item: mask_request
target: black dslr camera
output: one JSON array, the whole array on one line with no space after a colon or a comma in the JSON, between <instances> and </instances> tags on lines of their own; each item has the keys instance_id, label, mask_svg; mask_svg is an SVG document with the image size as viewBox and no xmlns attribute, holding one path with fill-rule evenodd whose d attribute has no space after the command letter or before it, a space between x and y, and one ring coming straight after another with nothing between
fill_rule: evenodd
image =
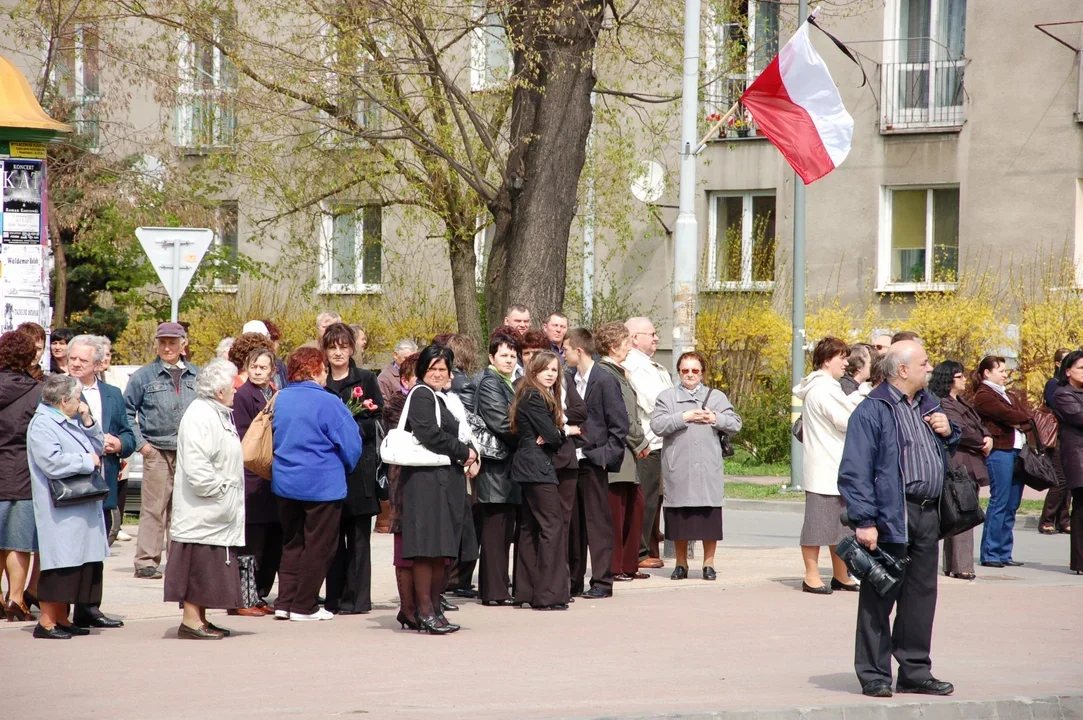
<instances>
[{"instance_id":1,"label":"black dslr camera","mask_svg":"<svg viewBox=\"0 0 1083 720\"><path fill-rule=\"evenodd\" d=\"M879 547L874 551L869 550L858 542L856 536L848 536L837 544L835 552L843 561L853 576L865 583L869 583L880 596L886 596L900 584L909 558L901 559L896 558ZM845 526L854 527L844 511L840 519Z\"/></svg>"}]
</instances>

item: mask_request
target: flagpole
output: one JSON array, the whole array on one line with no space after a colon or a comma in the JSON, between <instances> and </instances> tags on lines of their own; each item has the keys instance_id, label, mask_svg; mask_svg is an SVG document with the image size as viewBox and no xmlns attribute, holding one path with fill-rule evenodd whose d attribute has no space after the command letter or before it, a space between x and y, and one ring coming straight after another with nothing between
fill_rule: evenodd
<instances>
[{"instance_id":1,"label":"flagpole","mask_svg":"<svg viewBox=\"0 0 1083 720\"><path fill-rule=\"evenodd\" d=\"M792 365L791 382L793 388L799 385L805 374L805 330L806 296L806 187L801 178L794 173L793 247L792 324L791 361ZM791 465L789 491L803 491L803 447L801 442L791 436ZM799 0L798 11L798 29L808 18L808 0ZM801 410L801 400L791 394L791 423L795 421Z\"/></svg>"}]
</instances>

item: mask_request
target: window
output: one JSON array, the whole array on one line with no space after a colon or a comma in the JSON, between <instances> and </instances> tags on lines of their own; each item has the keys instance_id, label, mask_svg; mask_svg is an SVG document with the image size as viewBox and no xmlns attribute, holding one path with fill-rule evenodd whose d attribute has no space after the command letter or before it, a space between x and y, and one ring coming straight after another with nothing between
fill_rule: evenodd
<instances>
[{"instance_id":1,"label":"window","mask_svg":"<svg viewBox=\"0 0 1083 720\"><path fill-rule=\"evenodd\" d=\"M98 110L100 95L100 63L99 40L96 30L87 25L64 33L57 39L58 50L54 72L54 78L61 96L72 103L73 109L73 121L80 136L84 139L87 148L94 152L100 148L100 120Z\"/></svg>"},{"instance_id":2,"label":"window","mask_svg":"<svg viewBox=\"0 0 1083 720\"><path fill-rule=\"evenodd\" d=\"M960 195L958 187L934 187L926 188L901 187L884 189L881 223L880 264L880 289L906 290L929 289L950 289L957 280L958 274Z\"/></svg>"},{"instance_id":3,"label":"window","mask_svg":"<svg viewBox=\"0 0 1083 720\"><path fill-rule=\"evenodd\" d=\"M755 79L779 52L779 3L775 0L715 0L708 7L704 55L706 73L704 114L725 113L741 96L749 83Z\"/></svg>"},{"instance_id":4,"label":"window","mask_svg":"<svg viewBox=\"0 0 1083 720\"><path fill-rule=\"evenodd\" d=\"M320 288L323 293L359 294L379 292L382 279L382 206L337 206L325 212L322 223L321 266Z\"/></svg>"},{"instance_id":5,"label":"window","mask_svg":"<svg viewBox=\"0 0 1083 720\"><path fill-rule=\"evenodd\" d=\"M379 104L370 98L367 86L376 80L376 64L368 51L362 47L356 34L344 34L326 25L323 32L331 52L326 61L328 67L326 84L328 100L347 112L350 118L363 130L378 130L380 125ZM356 133L349 130L338 130L340 123L322 110L318 112L321 118L320 139L325 147L332 148L356 141Z\"/></svg>"},{"instance_id":6,"label":"window","mask_svg":"<svg viewBox=\"0 0 1083 720\"><path fill-rule=\"evenodd\" d=\"M764 192L728 193L711 194L709 198L710 208L708 255L709 287L714 290L769 290L773 288L775 276L776 224L776 200L773 190Z\"/></svg>"},{"instance_id":7,"label":"window","mask_svg":"<svg viewBox=\"0 0 1083 720\"><path fill-rule=\"evenodd\" d=\"M964 96L966 0L892 0L888 3L885 51L885 62L881 69L881 132L937 129L958 129L963 124L963 100Z\"/></svg>"},{"instance_id":8,"label":"window","mask_svg":"<svg viewBox=\"0 0 1083 720\"><path fill-rule=\"evenodd\" d=\"M200 37L184 36L179 47L179 69L180 79L177 108L177 142L179 146L194 149L231 146L233 142L236 125L234 94L237 88L237 73L232 62L219 46L224 42L226 29L235 25L236 16L223 16L215 21L216 43Z\"/></svg>"},{"instance_id":9,"label":"window","mask_svg":"<svg viewBox=\"0 0 1083 720\"><path fill-rule=\"evenodd\" d=\"M471 90L482 91L500 85L509 79L513 70L513 60L502 13L488 10L482 5L475 5L475 16L477 24L471 35Z\"/></svg>"},{"instance_id":10,"label":"window","mask_svg":"<svg viewBox=\"0 0 1083 720\"><path fill-rule=\"evenodd\" d=\"M214 284L216 289L235 289L238 284L237 262L238 258L238 242L239 206L236 200L221 202L217 209L217 231L214 238L214 244L216 248L221 248L219 258L223 265L222 271L216 273Z\"/></svg>"}]
</instances>

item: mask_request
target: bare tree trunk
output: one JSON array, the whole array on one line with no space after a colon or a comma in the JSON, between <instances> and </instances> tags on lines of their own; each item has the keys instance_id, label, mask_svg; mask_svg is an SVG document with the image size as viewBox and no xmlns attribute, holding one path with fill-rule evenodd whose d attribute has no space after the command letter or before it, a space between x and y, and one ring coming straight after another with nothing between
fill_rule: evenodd
<instances>
[{"instance_id":1,"label":"bare tree trunk","mask_svg":"<svg viewBox=\"0 0 1083 720\"><path fill-rule=\"evenodd\" d=\"M603 14L603 0L526 0L509 5L507 25L509 35L520 40L514 57L518 82L513 94L510 136L512 142L506 176L511 180L491 207L497 224L487 271L490 299L487 313L491 324L500 322L507 303L526 304L537 319L563 308L569 235L576 208L578 182L586 157L586 142L594 114L589 99L595 83L592 61Z\"/></svg>"}]
</instances>

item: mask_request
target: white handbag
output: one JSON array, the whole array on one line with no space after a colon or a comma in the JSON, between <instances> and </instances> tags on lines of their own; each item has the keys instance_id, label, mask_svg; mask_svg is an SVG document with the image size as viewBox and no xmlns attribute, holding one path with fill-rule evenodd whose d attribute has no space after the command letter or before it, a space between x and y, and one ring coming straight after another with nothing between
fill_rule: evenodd
<instances>
[{"instance_id":1,"label":"white handbag","mask_svg":"<svg viewBox=\"0 0 1083 720\"><path fill-rule=\"evenodd\" d=\"M437 425L440 426L440 404L435 391L419 382L408 395L397 427L390 429L379 446L379 454L382 461L388 464L415 467L435 467L451 465L450 457L433 452L424 447L412 434L404 429L412 396L420 387L433 393L436 404L436 415Z\"/></svg>"}]
</instances>

